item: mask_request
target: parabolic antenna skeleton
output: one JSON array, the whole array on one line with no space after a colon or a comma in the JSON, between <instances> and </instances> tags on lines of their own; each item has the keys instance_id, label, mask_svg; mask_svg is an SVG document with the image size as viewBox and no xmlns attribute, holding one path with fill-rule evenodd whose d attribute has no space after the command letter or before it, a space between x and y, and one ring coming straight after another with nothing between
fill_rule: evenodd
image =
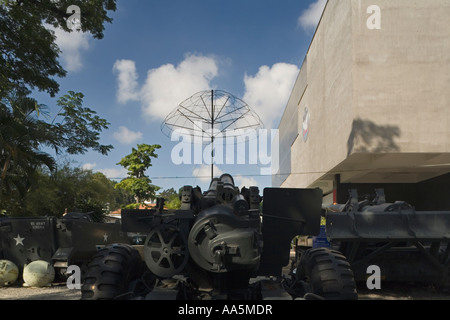
<instances>
[{"instance_id":1,"label":"parabolic antenna skeleton","mask_svg":"<svg viewBox=\"0 0 450 320\"><path fill-rule=\"evenodd\" d=\"M253 111L247 103L227 92L218 90L207 90L195 94L178 105L178 107L167 116L161 126L161 130L167 137L171 138L174 131L178 130L193 137L198 137L202 139L193 139L205 143L211 143L211 180L213 177L214 141L218 136L222 136L226 131L227 137L232 137L240 134L239 129L261 129L263 126L262 122L258 115Z\"/></svg>"}]
</instances>

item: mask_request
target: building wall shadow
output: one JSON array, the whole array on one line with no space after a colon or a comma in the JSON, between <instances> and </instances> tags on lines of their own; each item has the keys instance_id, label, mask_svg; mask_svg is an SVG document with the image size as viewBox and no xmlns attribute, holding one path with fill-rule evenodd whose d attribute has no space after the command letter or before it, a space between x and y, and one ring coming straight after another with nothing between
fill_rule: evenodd
<instances>
[{"instance_id":1,"label":"building wall shadow","mask_svg":"<svg viewBox=\"0 0 450 320\"><path fill-rule=\"evenodd\" d=\"M384 125L379 125L369 120L358 119L353 120L352 129L347 144L348 156L355 152L366 153L385 153L400 152L400 147L395 143L395 139L401 136L401 129L397 126Z\"/></svg>"}]
</instances>

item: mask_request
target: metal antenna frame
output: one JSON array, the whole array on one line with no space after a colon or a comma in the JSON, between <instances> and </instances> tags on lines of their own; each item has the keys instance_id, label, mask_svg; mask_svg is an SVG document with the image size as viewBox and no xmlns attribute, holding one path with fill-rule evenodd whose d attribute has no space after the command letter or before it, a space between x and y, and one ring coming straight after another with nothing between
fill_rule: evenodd
<instances>
[{"instance_id":1,"label":"metal antenna frame","mask_svg":"<svg viewBox=\"0 0 450 320\"><path fill-rule=\"evenodd\" d=\"M189 133L190 137L201 137L202 144L204 136L210 137L211 146L211 179L214 179L214 144L216 136L227 132L227 137L232 137L231 132L238 134L235 130L242 129L259 129L263 128L263 124L257 113L253 111L247 103L227 92L220 90L205 90L197 93L179 104L179 106L169 114L161 125L161 130L169 139L176 129L182 129ZM210 100L210 106L205 102ZM202 127L206 124L207 128ZM210 127L210 133L207 131Z\"/></svg>"}]
</instances>

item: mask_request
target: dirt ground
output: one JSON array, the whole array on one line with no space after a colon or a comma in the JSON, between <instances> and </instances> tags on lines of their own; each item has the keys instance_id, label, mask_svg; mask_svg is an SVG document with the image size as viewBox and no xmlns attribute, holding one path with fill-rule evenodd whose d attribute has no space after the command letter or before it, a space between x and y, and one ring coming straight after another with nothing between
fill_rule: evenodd
<instances>
[{"instance_id":1,"label":"dirt ground","mask_svg":"<svg viewBox=\"0 0 450 320\"><path fill-rule=\"evenodd\" d=\"M358 300L450 300L450 292L446 293L437 291L434 287L421 284L407 283L382 283L380 290L369 290L365 283L357 283ZM47 287L39 288L34 288L24 287L19 282L10 287L0 287L0 300L81 300L81 290L71 290L66 287L66 283L57 283ZM286 266L283 270L285 276L289 276L290 267ZM291 259L295 256L295 252L291 252Z\"/></svg>"},{"instance_id":2,"label":"dirt ground","mask_svg":"<svg viewBox=\"0 0 450 320\"><path fill-rule=\"evenodd\" d=\"M81 300L81 292L78 290L69 290L64 282L63 284L55 284L51 286L40 288L36 288L24 287L20 285L16 285L9 287L0 287L0 300Z\"/></svg>"},{"instance_id":3,"label":"dirt ground","mask_svg":"<svg viewBox=\"0 0 450 320\"><path fill-rule=\"evenodd\" d=\"M450 300L450 292L446 293L437 291L434 287L421 284L407 283L389 283L383 282L380 290L369 290L365 283L357 283L358 300ZM66 283L57 283L47 287L41 288L35 288L23 287L19 282L10 287L0 287L0 300L81 300L81 290L71 290L66 287ZM287 266L283 269L283 275L288 276L291 267ZM291 252L291 259L295 256L294 252Z\"/></svg>"},{"instance_id":4,"label":"dirt ground","mask_svg":"<svg viewBox=\"0 0 450 320\"><path fill-rule=\"evenodd\" d=\"M358 296L360 300L450 300L450 293L441 293L437 291L432 287L414 284L404 284L392 283L383 284L381 290L368 290L363 283L358 283ZM79 290L69 290L65 284L56 284L49 287L39 288L28 288L17 285L10 287L4 287L0 288L0 300L80 300L81 294Z\"/></svg>"},{"instance_id":5,"label":"dirt ground","mask_svg":"<svg viewBox=\"0 0 450 320\"><path fill-rule=\"evenodd\" d=\"M361 300L450 300L450 293L439 292L434 287L421 284L407 283L382 283L380 290L369 290L364 283L358 283L358 299Z\"/></svg>"}]
</instances>

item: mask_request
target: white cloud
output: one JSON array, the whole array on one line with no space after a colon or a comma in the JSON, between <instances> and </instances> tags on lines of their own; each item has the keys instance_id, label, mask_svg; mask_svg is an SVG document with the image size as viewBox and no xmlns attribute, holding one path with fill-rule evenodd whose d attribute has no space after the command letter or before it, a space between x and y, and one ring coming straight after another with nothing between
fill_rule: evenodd
<instances>
[{"instance_id":1,"label":"white cloud","mask_svg":"<svg viewBox=\"0 0 450 320\"><path fill-rule=\"evenodd\" d=\"M158 121L162 120L183 101L199 91L208 90L212 87L211 81L219 75L219 61L212 57L188 54L179 65L167 64L148 71L145 83L140 88L138 84L135 62L128 60L117 60L113 69L117 75L118 85L117 100L123 104L130 101L141 101L143 114L148 119ZM263 65L255 76L245 75L245 81L246 92L243 99L255 112L259 114L267 128L278 124L287 102L299 71L297 66L285 63L276 63L271 67Z\"/></svg>"},{"instance_id":2,"label":"white cloud","mask_svg":"<svg viewBox=\"0 0 450 320\"><path fill-rule=\"evenodd\" d=\"M253 178L240 176L241 175L237 175L233 177L235 181L235 185L240 188L245 187L250 188L248 187L254 186L258 186L258 182Z\"/></svg>"},{"instance_id":3,"label":"white cloud","mask_svg":"<svg viewBox=\"0 0 450 320\"><path fill-rule=\"evenodd\" d=\"M138 76L136 70L135 62L131 60L117 60L113 67L114 72L118 73L118 83L117 100L121 103L126 103L134 100L138 100L138 91L137 93L138 81L137 83Z\"/></svg>"},{"instance_id":4,"label":"white cloud","mask_svg":"<svg viewBox=\"0 0 450 320\"><path fill-rule=\"evenodd\" d=\"M108 168L104 169L101 169L95 170L102 173L109 179L115 179L115 180L119 179L123 179L127 177L128 173L126 169L124 168L118 168L120 169L114 168Z\"/></svg>"},{"instance_id":5,"label":"white cloud","mask_svg":"<svg viewBox=\"0 0 450 320\"><path fill-rule=\"evenodd\" d=\"M82 169L86 170L90 170L94 169L97 165L96 163L85 163L84 165L83 163Z\"/></svg>"},{"instance_id":6,"label":"white cloud","mask_svg":"<svg viewBox=\"0 0 450 320\"><path fill-rule=\"evenodd\" d=\"M246 90L243 99L260 117L267 129L273 128L278 125L291 93L300 69L295 65L284 63L277 63L271 67L263 65L255 76L250 76L246 75L244 80Z\"/></svg>"},{"instance_id":7,"label":"white cloud","mask_svg":"<svg viewBox=\"0 0 450 320\"><path fill-rule=\"evenodd\" d=\"M142 139L143 135L141 132L134 132L123 126L120 126L118 131L113 134L113 137L118 141L123 144L132 144L136 142L141 139Z\"/></svg>"},{"instance_id":8,"label":"white cloud","mask_svg":"<svg viewBox=\"0 0 450 320\"><path fill-rule=\"evenodd\" d=\"M201 165L201 166L194 168L192 175L194 178L198 178L200 181L205 182L210 182L211 180L211 166L209 165ZM215 165L214 166L214 177L220 177L224 172Z\"/></svg>"},{"instance_id":9,"label":"white cloud","mask_svg":"<svg viewBox=\"0 0 450 320\"><path fill-rule=\"evenodd\" d=\"M82 169L87 170L93 170L94 172L98 172L102 173L109 179L115 179L115 180L119 179L123 179L127 177L128 173L128 171L124 168L112 168L98 169L94 169L97 167L97 163L86 163L82 165Z\"/></svg>"},{"instance_id":10,"label":"white cloud","mask_svg":"<svg viewBox=\"0 0 450 320\"><path fill-rule=\"evenodd\" d=\"M208 90L212 88L210 83L218 74L219 68L217 59L200 55L188 54L182 62L177 66L170 64L163 65L158 68L149 70L147 74L147 79L142 87L138 89L136 69L133 61L127 60L118 60L114 66L114 71L118 74L119 90L117 95L119 102L125 103L131 100L136 100L141 102L144 116L152 120L162 120L183 101L199 91Z\"/></svg>"},{"instance_id":11,"label":"white cloud","mask_svg":"<svg viewBox=\"0 0 450 320\"><path fill-rule=\"evenodd\" d=\"M317 0L311 4L308 9L305 10L301 15L298 20L298 24L306 31L315 30L319 22L326 4L328 0Z\"/></svg>"},{"instance_id":12,"label":"white cloud","mask_svg":"<svg viewBox=\"0 0 450 320\"><path fill-rule=\"evenodd\" d=\"M76 72L81 70L83 66L82 59L82 51L87 51L90 47L89 41L91 37L88 33L86 33L75 31L69 33L61 29L56 29L52 26L48 26L48 29L54 31L56 38L56 43L62 52L59 57L62 59L63 67L68 71Z\"/></svg>"}]
</instances>

